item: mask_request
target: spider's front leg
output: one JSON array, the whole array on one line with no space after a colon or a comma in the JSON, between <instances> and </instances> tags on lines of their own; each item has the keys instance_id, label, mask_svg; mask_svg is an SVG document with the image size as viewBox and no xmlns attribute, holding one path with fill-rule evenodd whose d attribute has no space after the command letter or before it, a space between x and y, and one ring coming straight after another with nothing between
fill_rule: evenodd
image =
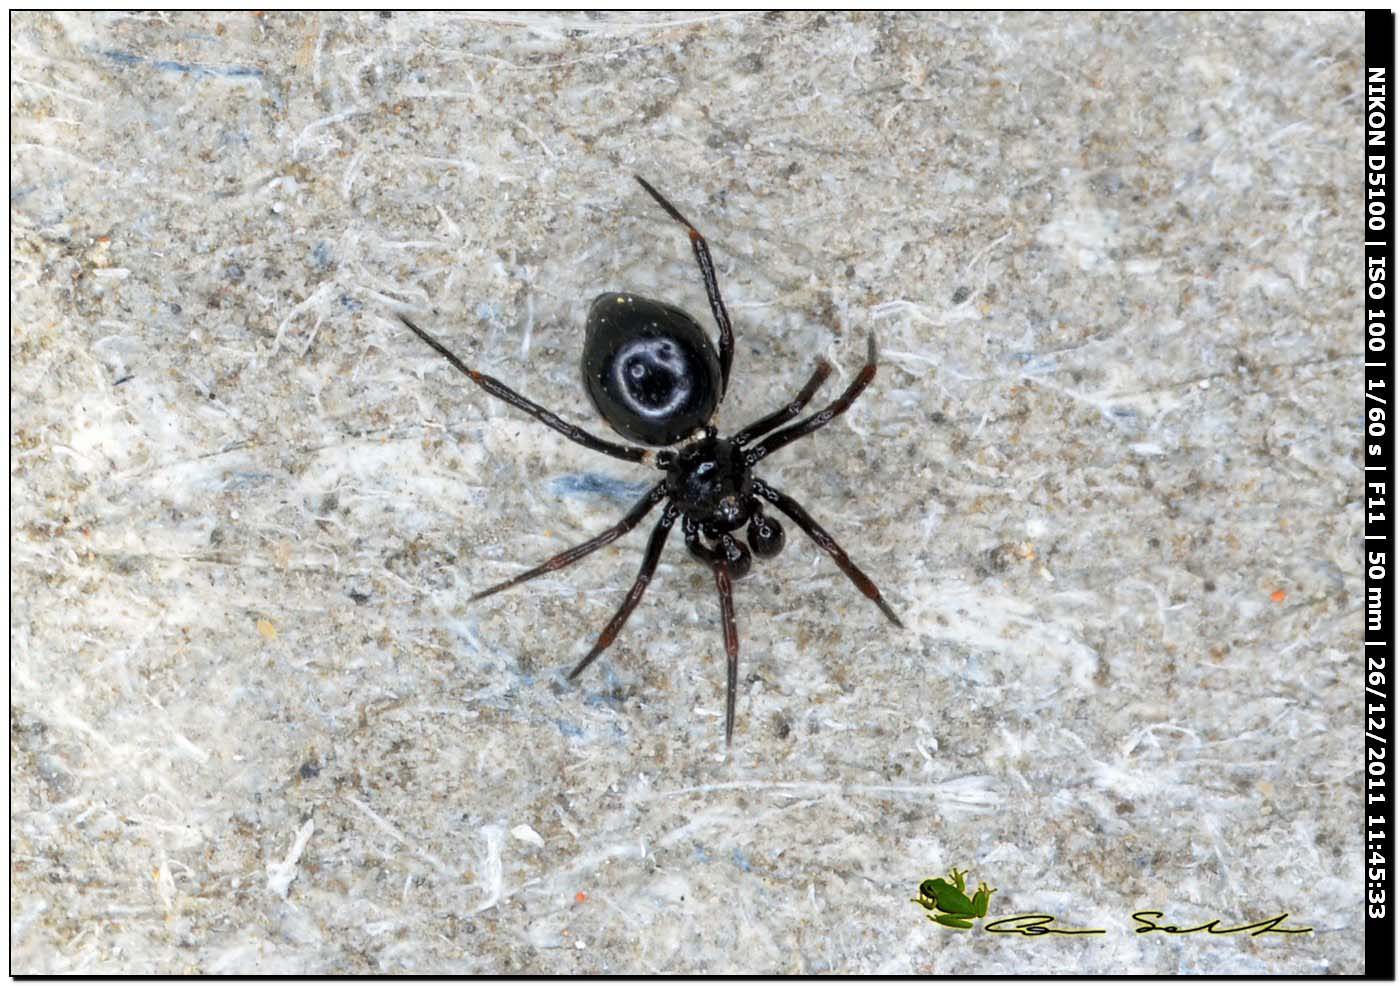
<instances>
[{"instance_id":1,"label":"spider's front leg","mask_svg":"<svg viewBox=\"0 0 1400 986\"><path fill-rule=\"evenodd\" d=\"M476 601L547 573L557 571L572 564L597 549L611 543L637 526L654 507L658 503L666 497L666 484L663 480L649 490L618 523L591 539L556 555L545 562L529 570L474 594L469 599Z\"/></svg>"},{"instance_id":2,"label":"spider's front leg","mask_svg":"<svg viewBox=\"0 0 1400 986\"><path fill-rule=\"evenodd\" d=\"M734 579L747 572L751 563L748 551L729 533L720 534L718 549L703 543L701 524L688 514L683 521L683 531L687 547L694 556L711 567L719 597L727 661L726 710L726 745L731 746L737 690L737 676L739 643L733 605L732 584ZM735 560L741 560L742 570L737 572L732 566Z\"/></svg>"},{"instance_id":3,"label":"spider's front leg","mask_svg":"<svg viewBox=\"0 0 1400 986\"><path fill-rule=\"evenodd\" d=\"M732 597L732 580L726 563L720 562L713 567L716 586L719 595L727 661L726 710L725 737L727 746L732 746L732 738L736 701L739 644Z\"/></svg>"},{"instance_id":4,"label":"spider's front leg","mask_svg":"<svg viewBox=\"0 0 1400 986\"><path fill-rule=\"evenodd\" d=\"M653 530L646 549L641 568L623 603L600 635L592 649L567 676L572 680L588 667L615 639L623 626L640 601L655 571L666 541L680 511L674 502L669 502Z\"/></svg>"},{"instance_id":5,"label":"spider's front leg","mask_svg":"<svg viewBox=\"0 0 1400 986\"><path fill-rule=\"evenodd\" d=\"M902 623L884 599L878 588L870 578L854 564L846 553L829 533L807 513L803 507L790 497L763 481L754 478L752 485L754 494L774 505L802 529L819 547L830 555L840 569L861 592L876 605L889 620L897 626L903 628Z\"/></svg>"}]
</instances>

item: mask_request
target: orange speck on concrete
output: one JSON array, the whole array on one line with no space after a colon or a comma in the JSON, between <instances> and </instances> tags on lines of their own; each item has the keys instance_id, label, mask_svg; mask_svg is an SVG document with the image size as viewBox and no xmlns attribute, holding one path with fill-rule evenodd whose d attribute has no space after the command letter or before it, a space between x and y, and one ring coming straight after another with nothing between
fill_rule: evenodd
<instances>
[{"instance_id":1,"label":"orange speck on concrete","mask_svg":"<svg viewBox=\"0 0 1400 986\"><path fill-rule=\"evenodd\" d=\"M1286 592L1282 589L1277 589L1271 595L1271 600L1275 603L1282 603L1286 598Z\"/></svg>"},{"instance_id":2,"label":"orange speck on concrete","mask_svg":"<svg viewBox=\"0 0 1400 986\"><path fill-rule=\"evenodd\" d=\"M583 891L576 892L575 899L576 903L582 904L588 899L588 895Z\"/></svg>"}]
</instances>

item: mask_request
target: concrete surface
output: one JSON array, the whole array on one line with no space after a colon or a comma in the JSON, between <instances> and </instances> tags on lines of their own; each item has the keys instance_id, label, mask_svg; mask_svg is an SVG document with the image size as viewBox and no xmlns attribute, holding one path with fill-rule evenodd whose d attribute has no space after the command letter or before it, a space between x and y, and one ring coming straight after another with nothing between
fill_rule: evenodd
<instances>
[{"instance_id":1,"label":"concrete surface","mask_svg":"<svg viewBox=\"0 0 1400 986\"><path fill-rule=\"evenodd\" d=\"M164 15L12 14L11 970L36 973L1128 972L1357 973L1361 967L1358 338L1361 15ZM879 331L884 363L870 392L837 424L765 462L760 475L802 500L885 590L909 628L898 632L790 525L790 548L737 587L743 670L732 757L723 748L723 652L713 582L674 539L643 604L615 646L574 686L563 679L619 603L641 557L641 531L567 570L473 605L468 595L610 525L653 474L581 449L473 388L390 317L408 307L468 358L573 421L605 434L577 380L583 312L598 291L621 287L678 302L711 324L684 236L630 180L647 175L708 233L738 330L735 388L718 421L730 430L793 394L821 353L837 364L829 399L860 366L866 329ZM995 886L990 916L1040 911L1104 936L1033 939L939 928L911 901L919 882L956 866ZM1130 913L1151 908L1177 923L1245 923L1287 911L1305 935L1135 935Z\"/></svg>"}]
</instances>

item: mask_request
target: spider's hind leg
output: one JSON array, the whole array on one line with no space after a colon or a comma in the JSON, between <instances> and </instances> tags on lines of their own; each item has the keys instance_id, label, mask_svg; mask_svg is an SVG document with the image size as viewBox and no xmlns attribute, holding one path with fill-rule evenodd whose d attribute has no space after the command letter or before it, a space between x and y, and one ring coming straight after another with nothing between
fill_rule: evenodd
<instances>
[{"instance_id":1,"label":"spider's hind leg","mask_svg":"<svg viewBox=\"0 0 1400 986\"><path fill-rule=\"evenodd\" d=\"M786 427L769 435L746 449L744 456L746 464L751 466L786 445L818 430L845 412L855 401L875 377L878 367L878 350L875 335L872 330L867 337L867 356L866 363L843 393L827 407L795 424Z\"/></svg>"},{"instance_id":2,"label":"spider's hind leg","mask_svg":"<svg viewBox=\"0 0 1400 986\"><path fill-rule=\"evenodd\" d=\"M647 463L654 461L654 452L641 446L623 445L599 438L579 427L568 423L552 412L525 397L495 378L473 369L435 337L400 313L397 318L409 329L479 387L492 396L530 415L571 440L585 447L626 461Z\"/></svg>"},{"instance_id":3,"label":"spider's hind leg","mask_svg":"<svg viewBox=\"0 0 1400 986\"><path fill-rule=\"evenodd\" d=\"M670 217L686 228L688 233L715 321L719 330L719 354L721 369L721 398L726 391L735 349L732 325L721 295L715 268L704 236L663 195L644 179L634 174L637 181Z\"/></svg>"},{"instance_id":4,"label":"spider's hind leg","mask_svg":"<svg viewBox=\"0 0 1400 986\"><path fill-rule=\"evenodd\" d=\"M785 424L797 416L808 403L832 371L832 365L823 357L818 362L812 374L797 395L780 409L752 423L730 437L730 441L739 446L747 445L755 439Z\"/></svg>"}]
</instances>

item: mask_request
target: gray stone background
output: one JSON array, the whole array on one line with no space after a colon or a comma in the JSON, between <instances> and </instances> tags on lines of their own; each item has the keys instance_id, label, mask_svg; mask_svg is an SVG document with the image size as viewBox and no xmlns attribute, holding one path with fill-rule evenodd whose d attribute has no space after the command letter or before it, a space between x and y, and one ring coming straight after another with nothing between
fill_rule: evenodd
<instances>
[{"instance_id":1,"label":"gray stone background","mask_svg":"<svg viewBox=\"0 0 1400 986\"><path fill-rule=\"evenodd\" d=\"M215 15L12 15L11 204L11 941L14 972L1116 972L1355 973L1361 971L1358 350L1361 15ZM574 686L563 679L619 603L641 557L641 531L568 570L473 605L467 595L612 524L651 474L579 448L472 387L390 317L408 307L473 362L584 427L607 434L577 380L583 316L595 292L621 287L678 302L711 324L685 237L631 181L647 175L708 233L738 331L735 386L718 419L729 430L786 400L822 353L838 365L827 398L851 379L873 327L884 349L878 379L848 416L765 463L761 475L800 498L884 589L909 628L898 632L793 528L786 553L737 586L742 662L735 746L724 755L722 642L712 580L674 538L647 597L615 646ZM996 886L991 916L1038 910L1105 936L1037 939L941 929L911 902L918 883L955 865ZM1135 936L1130 913L1158 908L1179 924L1291 916L1310 935Z\"/></svg>"}]
</instances>

